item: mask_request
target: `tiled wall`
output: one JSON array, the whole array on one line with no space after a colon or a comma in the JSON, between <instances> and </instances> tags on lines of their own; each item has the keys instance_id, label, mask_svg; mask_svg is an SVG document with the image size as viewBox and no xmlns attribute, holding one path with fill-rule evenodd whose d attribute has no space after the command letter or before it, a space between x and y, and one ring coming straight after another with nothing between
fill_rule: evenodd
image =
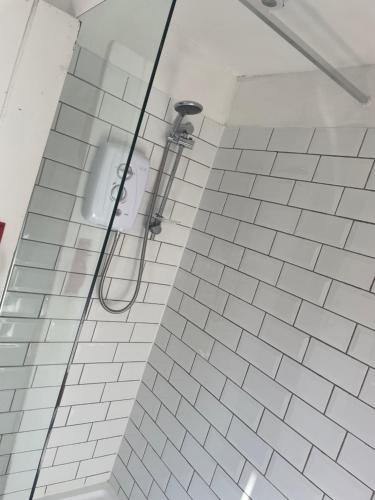
<instances>
[{"instance_id":1,"label":"tiled wall","mask_svg":"<svg viewBox=\"0 0 375 500\"><path fill-rule=\"evenodd\" d=\"M87 50L82 49L74 60L66 82L32 197L0 323L0 476L0 500L27 500L46 432L104 237L104 229L88 225L81 215L81 206L86 182L98 145L107 140L130 144L146 86L120 69L108 65ZM143 282L138 300L129 313L111 316L102 309L96 297L92 301L55 427L39 483L38 495L42 496L103 481L109 477L153 340L155 336L196 210L222 135L222 127L201 115L194 117L196 145L192 152L182 158L165 215L179 224L165 224L159 238L149 244ZM107 298L127 300L134 287L145 214L166 138L174 113L172 99L155 89L152 93L137 149L150 158L152 167L146 196L134 229L122 239L108 274ZM123 303L115 301L111 304L117 307Z\"/></svg>"},{"instance_id":2,"label":"tiled wall","mask_svg":"<svg viewBox=\"0 0 375 500\"><path fill-rule=\"evenodd\" d=\"M269 129L243 128L226 130L200 208L145 374L125 435L111 481L122 499L179 500L371 500L375 495L375 300L373 282L375 274L375 129Z\"/></svg>"}]
</instances>

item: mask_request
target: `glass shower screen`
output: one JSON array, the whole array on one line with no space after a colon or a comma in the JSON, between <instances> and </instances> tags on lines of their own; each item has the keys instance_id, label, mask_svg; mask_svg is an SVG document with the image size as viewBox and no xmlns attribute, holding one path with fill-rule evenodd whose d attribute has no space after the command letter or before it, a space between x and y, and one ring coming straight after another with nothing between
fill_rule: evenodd
<instances>
[{"instance_id":1,"label":"glass shower screen","mask_svg":"<svg viewBox=\"0 0 375 500\"><path fill-rule=\"evenodd\" d=\"M114 447L125 427L127 412L125 403L112 405L116 397L104 391L105 383L120 380L120 363L113 363L112 372L102 377L91 363L97 360L114 362L118 340L127 337L126 314L114 317L103 310L98 301L96 281L113 236L111 229L126 194L130 160L133 152L148 162L153 148L139 136L149 115L145 108L151 91L153 105L169 107L169 98L151 87L175 2L171 0L158 0L151 3L144 0L107 0L81 16L82 27L48 139L25 219L0 309L0 500L26 500L105 481L112 467L107 450L99 450L104 438ZM126 302L133 286L134 270L129 268L122 233L115 251L114 266L105 284L106 299L122 296L123 301L111 301L116 307ZM150 176L141 204L137 204L137 214L127 232L127 241L136 251L150 189ZM117 322L122 328L118 335L105 336L106 322ZM69 447L80 443L82 453L71 456ZM96 471L86 465L94 456L99 467ZM122 279L116 279L121 267Z\"/></svg>"}]
</instances>

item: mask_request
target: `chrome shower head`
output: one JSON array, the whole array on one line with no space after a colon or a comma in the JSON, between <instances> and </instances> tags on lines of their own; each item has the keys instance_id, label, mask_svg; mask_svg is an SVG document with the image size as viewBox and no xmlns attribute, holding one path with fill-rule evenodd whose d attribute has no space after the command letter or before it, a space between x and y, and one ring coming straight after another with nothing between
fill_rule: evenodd
<instances>
[{"instance_id":1,"label":"chrome shower head","mask_svg":"<svg viewBox=\"0 0 375 500\"><path fill-rule=\"evenodd\" d=\"M174 108L175 108L176 112L183 116L189 115L193 115L201 113L203 111L203 107L200 103L193 101L180 101L175 104Z\"/></svg>"},{"instance_id":2,"label":"chrome shower head","mask_svg":"<svg viewBox=\"0 0 375 500\"><path fill-rule=\"evenodd\" d=\"M200 113L203 111L203 107L200 103L193 101L178 101L174 107L176 112L178 113L176 118L172 127L171 136L172 137L176 136L182 130L180 130L184 117L190 115L195 115ZM193 125L189 123L189 128L186 130L184 130L185 133L192 134L194 130Z\"/></svg>"}]
</instances>

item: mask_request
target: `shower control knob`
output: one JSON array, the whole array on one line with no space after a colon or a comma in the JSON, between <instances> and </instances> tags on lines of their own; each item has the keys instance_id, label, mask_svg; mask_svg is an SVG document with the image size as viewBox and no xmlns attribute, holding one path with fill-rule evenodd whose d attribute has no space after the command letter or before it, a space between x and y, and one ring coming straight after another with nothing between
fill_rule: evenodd
<instances>
[{"instance_id":1,"label":"shower control knob","mask_svg":"<svg viewBox=\"0 0 375 500\"><path fill-rule=\"evenodd\" d=\"M122 163L118 166L117 170L117 174L120 179L122 179L126 167L126 163ZM134 172L131 166L130 165L126 176L126 180L130 179L134 174Z\"/></svg>"}]
</instances>

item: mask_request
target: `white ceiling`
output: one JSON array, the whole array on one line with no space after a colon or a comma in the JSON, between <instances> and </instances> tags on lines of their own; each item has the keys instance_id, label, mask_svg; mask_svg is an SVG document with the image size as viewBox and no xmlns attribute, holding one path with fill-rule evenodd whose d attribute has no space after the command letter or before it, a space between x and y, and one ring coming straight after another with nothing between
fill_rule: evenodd
<instances>
[{"instance_id":1,"label":"white ceiling","mask_svg":"<svg viewBox=\"0 0 375 500\"><path fill-rule=\"evenodd\" d=\"M203 51L212 58L214 62L227 68L237 75L245 75L249 76L267 74L305 71L313 68L311 64L291 47L237 0L178 0L170 34L170 41L184 39L194 43ZM278 17L333 64L338 67L356 66L375 63L375 0L288 0L286 7L275 12ZM258 5L261 0L251 0Z\"/></svg>"}]
</instances>

